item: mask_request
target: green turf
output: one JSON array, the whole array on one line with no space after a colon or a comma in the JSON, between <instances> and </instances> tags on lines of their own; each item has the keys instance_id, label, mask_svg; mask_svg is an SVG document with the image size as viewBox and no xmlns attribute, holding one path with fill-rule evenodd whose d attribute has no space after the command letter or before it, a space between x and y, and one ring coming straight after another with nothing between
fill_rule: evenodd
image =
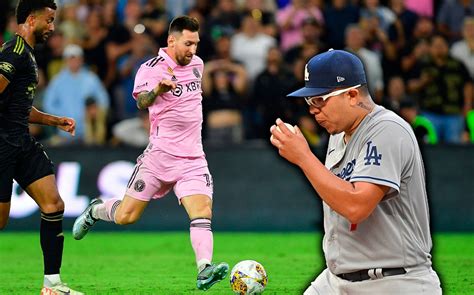
<instances>
[{"instance_id":1,"label":"green turf","mask_svg":"<svg viewBox=\"0 0 474 295\"><path fill-rule=\"evenodd\" d=\"M149 233L101 233L93 232L81 241L74 241L70 235L66 236L62 273L62 279L75 288L90 294L232 294L227 279L206 292L198 291L195 287L196 270L194 264L194 256L190 245L188 233L165 233L161 232ZM215 261L227 261L231 266L241 260L252 259L262 262L269 276L269 282L265 294L299 294L324 266L321 256L320 235L312 233L224 233L218 232L214 234L215 248ZM2 232L0 236L0 294L38 294L42 283L42 259L37 233L16 233ZM474 234L437 234L435 238L434 256L436 269L441 277L445 294L474 294Z\"/></svg>"}]
</instances>

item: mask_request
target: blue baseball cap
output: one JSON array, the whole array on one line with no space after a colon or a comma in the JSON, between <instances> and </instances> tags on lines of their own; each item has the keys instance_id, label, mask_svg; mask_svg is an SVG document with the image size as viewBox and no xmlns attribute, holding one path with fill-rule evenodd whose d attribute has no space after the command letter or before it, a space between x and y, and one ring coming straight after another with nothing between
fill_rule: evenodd
<instances>
[{"instance_id":1,"label":"blue baseball cap","mask_svg":"<svg viewBox=\"0 0 474 295\"><path fill-rule=\"evenodd\" d=\"M366 84L366 76L363 64L357 56L344 50L331 50L312 57L305 67L305 87L302 88L287 95L287 97L306 97L317 96L329 93L335 89L341 88L345 88L361 84Z\"/></svg>"}]
</instances>

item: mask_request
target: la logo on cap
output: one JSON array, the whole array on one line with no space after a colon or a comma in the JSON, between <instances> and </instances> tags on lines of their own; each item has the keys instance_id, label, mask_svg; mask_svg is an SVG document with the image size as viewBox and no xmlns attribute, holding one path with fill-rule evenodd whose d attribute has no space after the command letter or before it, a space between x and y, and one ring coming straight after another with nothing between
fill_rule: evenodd
<instances>
[{"instance_id":1,"label":"la logo on cap","mask_svg":"<svg viewBox=\"0 0 474 295\"><path fill-rule=\"evenodd\" d=\"M306 64L305 67L304 79L305 81L309 81L309 72L307 68L308 64Z\"/></svg>"},{"instance_id":2,"label":"la logo on cap","mask_svg":"<svg viewBox=\"0 0 474 295\"><path fill-rule=\"evenodd\" d=\"M345 81L345 78L340 76L336 76L338 77L336 78L338 83L343 82L341 81Z\"/></svg>"}]
</instances>

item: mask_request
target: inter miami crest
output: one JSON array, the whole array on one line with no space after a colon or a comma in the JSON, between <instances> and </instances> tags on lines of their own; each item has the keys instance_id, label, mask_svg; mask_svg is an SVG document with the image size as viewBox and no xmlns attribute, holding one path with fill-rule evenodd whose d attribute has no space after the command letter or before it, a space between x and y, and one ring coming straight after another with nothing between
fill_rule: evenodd
<instances>
[{"instance_id":1,"label":"inter miami crest","mask_svg":"<svg viewBox=\"0 0 474 295\"><path fill-rule=\"evenodd\" d=\"M196 78L201 78L201 75L198 69L197 68L193 68L193 74L194 74Z\"/></svg>"},{"instance_id":2,"label":"inter miami crest","mask_svg":"<svg viewBox=\"0 0 474 295\"><path fill-rule=\"evenodd\" d=\"M134 190L138 192L142 192L145 189L146 185L144 181L140 179L136 181L134 185Z\"/></svg>"}]
</instances>

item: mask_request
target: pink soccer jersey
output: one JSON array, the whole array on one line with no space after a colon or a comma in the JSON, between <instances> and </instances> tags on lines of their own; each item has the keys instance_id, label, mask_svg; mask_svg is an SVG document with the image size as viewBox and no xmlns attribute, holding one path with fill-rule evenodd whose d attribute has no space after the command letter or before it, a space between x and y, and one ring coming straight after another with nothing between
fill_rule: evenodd
<instances>
[{"instance_id":1,"label":"pink soccer jersey","mask_svg":"<svg viewBox=\"0 0 474 295\"><path fill-rule=\"evenodd\" d=\"M184 157L196 157L204 155L202 144L201 132L202 126L202 97L201 82L203 70L203 61L195 55L189 64L185 66L178 65L169 57L165 48L161 48L157 56L142 64L136 75L133 93L133 96L136 100L138 94L143 91L151 91L162 79L168 79L177 83L177 88L158 96L154 104L149 107L150 131L150 142L154 148L175 156Z\"/></svg>"}]
</instances>

